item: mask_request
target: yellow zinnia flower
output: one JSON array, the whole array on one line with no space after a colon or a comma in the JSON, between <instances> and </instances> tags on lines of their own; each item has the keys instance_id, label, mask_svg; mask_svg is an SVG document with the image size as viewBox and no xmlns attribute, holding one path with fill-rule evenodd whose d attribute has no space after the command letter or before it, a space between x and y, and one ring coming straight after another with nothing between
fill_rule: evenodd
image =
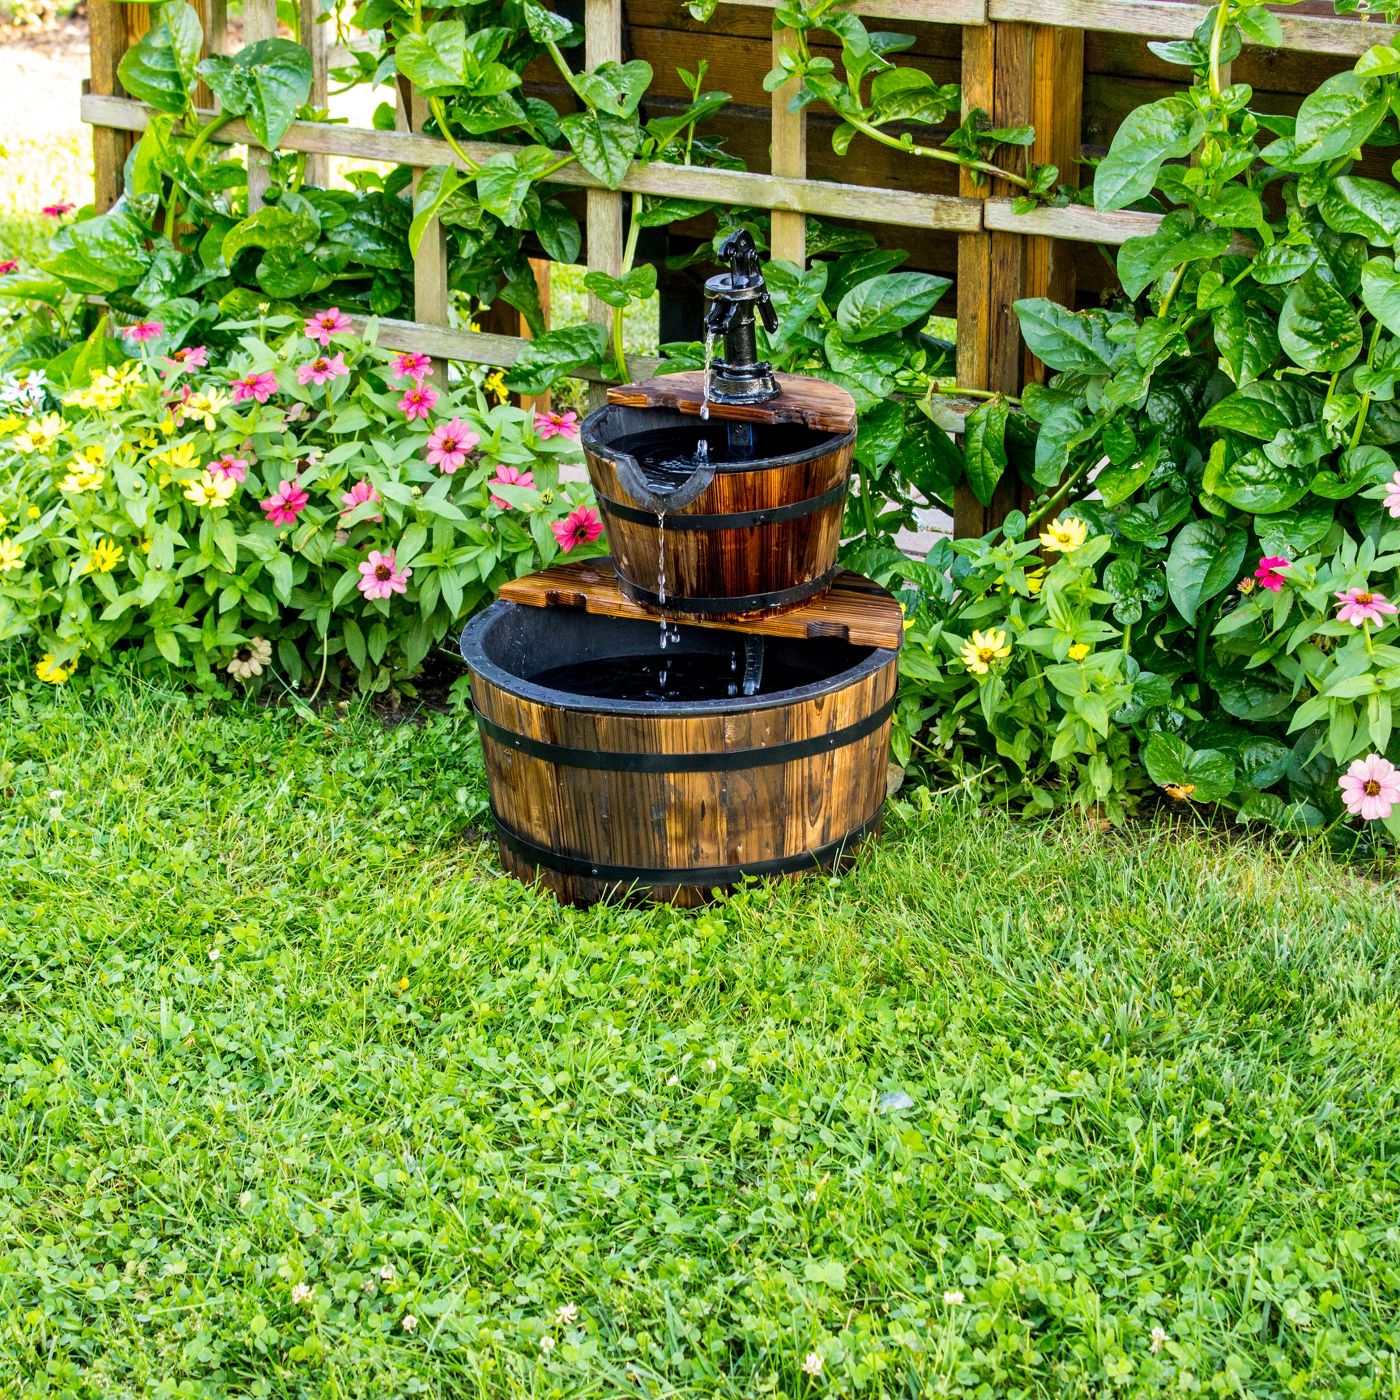
<instances>
[{"instance_id":1,"label":"yellow zinnia flower","mask_svg":"<svg viewBox=\"0 0 1400 1400\"><path fill-rule=\"evenodd\" d=\"M493 395L499 404L507 401L509 394L505 386L503 373L499 370L487 376L483 382L483 390Z\"/></svg>"},{"instance_id":2,"label":"yellow zinnia flower","mask_svg":"<svg viewBox=\"0 0 1400 1400\"><path fill-rule=\"evenodd\" d=\"M102 573L110 573L122 559L124 552L123 547L111 540L103 538L99 540L90 553L81 570L81 574Z\"/></svg>"},{"instance_id":3,"label":"yellow zinnia flower","mask_svg":"<svg viewBox=\"0 0 1400 1400\"><path fill-rule=\"evenodd\" d=\"M35 672L37 679L56 686L64 684L75 672L77 668L76 660L60 664L52 653L46 653L36 665Z\"/></svg>"},{"instance_id":4,"label":"yellow zinnia flower","mask_svg":"<svg viewBox=\"0 0 1400 1400\"><path fill-rule=\"evenodd\" d=\"M1082 546L1087 538L1087 524L1074 516L1054 519L1045 530L1040 533L1039 542L1046 550L1070 554Z\"/></svg>"},{"instance_id":5,"label":"yellow zinnia flower","mask_svg":"<svg viewBox=\"0 0 1400 1400\"><path fill-rule=\"evenodd\" d=\"M994 628L984 632L974 630L969 640L963 644L960 655L967 669L974 674L985 675L994 661L1009 656L1011 649L1005 631Z\"/></svg>"},{"instance_id":6,"label":"yellow zinnia flower","mask_svg":"<svg viewBox=\"0 0 1400 1400\"><path fill-rule=\"evenodd\" d=\"M231 478L205 476L188 484L183 494L185 498L198 507L215 510L226 506L238 489L239 483Z\"/></svg>"},{"instance_id":7,"label":"yellow zinnia flower","mask_svg":"<svg viewBox=\"0 0 1400 1400\"><path fill-rule=\"evenodd\" d=\"M1088 644L1078 643L1071 646L1068 653L1070 659L1076 662L1084 660L1089 654L1091 649Z\"/></svg>"},{"instance_id":8,"label":"yellow zinnia flower","mask_svg":"<svg viewBox=\"0 0 1400 1400\"><path fill-rule=\"evenodd\" d=\"M192 394L178 405L178 412L184 420L200 421L208 432L214 429L216 416L229 401L227 395L216 389L206 392Z\"/></svg>"},{"instance_id":9,"label":"yellow zinnia flower","mask_svg":"<svg viewBox=\"0 0 1400 1400\"><path fill-rule=\"evenodd\" d=\"M19 545L9 538L0 538L0 573L11 572L22 567L24 555Z\"/></svg>"},{"instance_id":10,"label":"yellow zinnia flower","mask_svg":"<svg viewBox=\"0 0 1400 1400\"><path fill-rule=\"evenodd\" d=\"M58 413L51 413L28 421L24 429L15 439L15 445L21 452L32 453L45 450L52 445L64 428L64 421Z\"/></svg>"},{"instance_id":11,"label":"yellow zinnia flower","mask_svg":"<svg viewBox=\"0 0 1400 1400\"><path fill-rule=\"evenodd\" d=\"M200 465L199 454L192 442L185 441L163 451L153 453L150 458L151 464L169 467L173 471L191 469Z\"/></svg>"},{"instance_id":12,"label":"yellow zinnia flower","mask_svg":"<svg viewBox=\"0 0 1400 1400\"><path fill-rule=\"evenodd\" d=\"M71 494L93 491L99 488L105 479L105 472L99 469L84 466L75 460L67 474L59 483L60 491Z\"/></svg>"},{"instance_id":13,"label":"yellow zinnia flower","mask_svg":"<svg viewBox=\"0 0 1400 1400\"><path fill-rule=\"evenodd\" d=\"M1039 569L1026 574L1026 584L1028 593L1033 597L1038 595L1044 583L1045 569Z\"/></svg>"}]
</instances>

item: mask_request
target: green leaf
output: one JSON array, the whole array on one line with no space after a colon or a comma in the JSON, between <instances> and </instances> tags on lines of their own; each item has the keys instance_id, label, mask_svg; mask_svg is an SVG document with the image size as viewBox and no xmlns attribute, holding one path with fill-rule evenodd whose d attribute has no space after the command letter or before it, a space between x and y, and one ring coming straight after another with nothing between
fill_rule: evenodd
<instances>
[{"instance_id":1,"label":"green leaf","mask_svg":"<svg viewBox=\"0 0 1400 1400\"><path fill-rule=\"evenodd\" d=\"M1292 508L1308 494L1314 474L1310 465L1298 467L1271 459L1264 450L1252 449L1236 458L1217 472L1208 472L1205 483L1207 490L1238 509L1259 514L1269 514Z\"/></svg>"},{"instance_id":2,"label":"green leaf","mask_svg":"<svg viewBox=\"0 0 1400 1400\"><path fill-rule=\"evenodd\" d=\"M1342 175L1327 182L1318 205L1319 213L1330 228L1338 233L1359 235L1372 244L1393 245L1400 236L1400 193L1391 186L1369 178Z\"/></svg>"},{"instance_id":3,"label":"green leaf","mask_svg":"<svg viewBox=\"0 0 1400 1400\"><path fill-rule=\"evenodd\" d=\"M252 134L268 149L276 149L294 121L299 107L309 101L313 76L311 56L300 44L274 37L248 46L233 56L213 55L198 64L198 73L220 99L222 112L245 116Z\"/></svg>"},{"instance_id":4,"label":"green leaf","mask_svg":"<svg viewBox=\"0 0 1400 1400\"><path fill-rule=\"evenodd\" d=\"M1395 470L1395 463L1387 452L1376 446L1360 445L1343 451L1338 461L1336 471L1327 470L1318 473L1311 483L1311 492L1325 499L1336 500L1349 498L1369 486L1381 484L1389 480Z\"/></svg>"},{"instance_id":5,"label":"green leaf","mask_svg":"<svg viewBox=\"0 0 1400 1400\"><path fill-rule=\"evenodd\" d=\"M590 323L554 331L523 344L515 363L507 374L506 383L509 388L526 393L542 393L562 377L584 366L601 362L605 355L607 339L604 327Z\"/></svg>"},{"instance_id":6,"label":"green leaf","mask_svg":"<svg viewBox=\"0 0 1400 1400\"><path fill-rule=\"evenodd\" d=\"M1299 381L1281 379L1260 381L1246 385L1218 402L1202 417L1201 426L1223 428L1263 441L1270 441L1281 432L1318 422L1322 402Z\"/></svg>"},{"instance_id":7,"label":"green leaf","mask_svg":"<svg viewBox=\"0 0 1400 1400\"><path fill-rule=\"evenodd\" d=\"M295 209L280 204L266 206L230 229L223 239L222 252L225 261L231 264L240 252L250 247L300 249L321 232L315 215L304 209Z\"/></svg>"},{"instance_id":8,"label":"green leaf","mask_svg":"<svg viewBox=\"0 0 1400 1400\"><path fill-rule=\"evenodd\" d=\"M1177 610L1188 624L1193 624L1201 606L1233 584L1238 576L1248 542L1248 534L1240 528L1228 528L1217 520L1194 520L1183 526L1174 538L1166 566L1168 593Z\"/></svg>"},{"instance_id":9,"label":"green leaf","mask_svg":"<svg viewBox=\"0 0 1400 1400\"><path fill-rule=\"evenodd\" d=\"M539 44L568 45L573 33L573 25L566 19L532 0L527 0L523 8L529 35Z\"/></svg>"},{"instance_id":10,"label":"green leaf","mask_svg":"<svg viewBox=\"0 0 1400 1400\"><path fill-rule=\"evenodd\" d=\"M1074 313L1045 298L1028 298L1014 303L1024 340L1033 353L1052 369L1096 375L1111 374L1119 351L1107 336L1108 323L1101 313L1090 311Z\"/></svg>"},{"instance_id":11,"label":"green leaf","mask_svg":"<svg viewBox=\"0 0 1400 1400\"><path fill-rule=\"evenodd\" d=\"M1366 309L1388 330L1395 334L1400 334L1400 272L1391 258L1374 257L1366 263L1362 273L1361 296Z\"/></svg>"},{"instance_id":12,"label":"green leaf","mask_svg":"<svg viewBox=\"0 0 1400 1400\"><path fill-rule=\"evenodd\" d=\"M837 308L837 323L846 341L857 343L901 330L910 325L921 326L951 283L947 278L919 272L898 272L872 277L852 288L841 300Z\"/></svg>"},{"instance_id":13,"label":"green leaf","mask_svg":"<svg viewBox=\"0 0 1400 1400\"><path fill-rule=\"evenodd\" d=\"M534 181L552 164L560 158L545 147L535 146L495 154L481 165L476 175L476 193L481 206L510 227L519 228L523 225L525 207Z\"/></svg>"},{"instance_id":14,"label":"green leaf","mask_svg":"<svg viewBox=\"0 0 1400 1400\"><path fill-rule=\"evenodd\" d=\"M565 264L576 263L581 247L581 230L578 220L566 206L557 200L544 200L530 225L546 254L553 261Z\"/></svg>"},{"instance_id":15,"label":"green leaf","mask_svg":"<svg viewBox=\"0 0 1400 1400\"><path fill-rule=\"evenodd\" d=\"M1183 211L1172 211L1154 233L1128 239L1119 250L1117 265L1119 279L1127 295L1134 299L1162 276L1184 263L1221 256L1229 248L1230 234L1223 228L1211 227Z\"/></svg>"},{"instance_id":16,"label":"green leaf","mask_svg":"<svg viewBox=\"0 0 1400 1400\"><path fill-rule=\"evenodd\" d=\"M572 87L590 107L615 116L630 117L636 112L642 96L652 81L653 71L649 64L641 60L633 60L624 64L612 61L604 62L593 71L574 76Z\"/></svg>"},{"instance_id":17,"label":"green leaf","mask_svg":"<svg viewBox=\"0 0 1400 1400\"><path fill-rule=\"evenodd\" d=\"M637 120L591 110L587 112L571 114L560 121L560 129L582 166L611 189L619 188L640 145L641 132Z\"/></svg>"},{"instance_id":18,"label":"green leaf","mask_svg":"<svg viewBox=\"0 0 1400 1400\"><path fill-rule=\"evenodd\" d=\"M423 237L443 206L462 182L461 174L455 165L431 166L423 171L413 192L413 215L409 230L408 240L410 252L416 256Z\"/></svg>"},{"instance_id":19,"label":"green leaf","mask_svg":"<svg viewBox=\"0 0 1400 1400\"><path fill-rule=\"evenodd\" d=\"M465 25L460 21L438 21L428 26L425 33L408 32L399 37L393 54L397 70L424 95L434 96L446 94L466 83L467 54Z\"/></svg>"},{"instance_id":20,"label":"green leaf","mask_svg":"<svg viewBox=\"0 0 1400 1400\"><path fill-rule=\"evenodd\" d=\"M1363 338L1361 323L1349 300L1331 282L1324 280L1314 267L1304 274L1289 292L1279 320L1279 339L1284 352L1301 368L1329 374L1347 368L1360 352Z\"/></svg>"},{"instance_id":21,"label":"green leaf","mask_svg":"<svg viewBox=\"0 0 1400 1400\"><path fill-rule=\"evenodd\" d=\"M646 299L655 293L657 280L655 265L648 264L630 271L624 278L616 278L599 270L586 273L584 280L585 287L607 304L619 308L625 307L635 300Z\"/></svg>"},{"instance_id":22,"label":"green leaf","mask_svg":"<svg viewBox=\"0 0 1400 1400\"><path fill-rule=\"evenodd\" d=\"M1388 111L1384 85L1378 80L1360 77L1348 71L1330 77L1305 98L1299 108L1294 136L1296 162L1303 165L1316 164L1342 156L1364 143L1381 123Z\"/></svg>"},{"instance_id":23,"label":"green leaf","mask_svg":"<svg viewBox=\"0 0 1400 1400\"><path fill-rule=\"evenodd\" d=\"M1008 406L1005 400L999 396L981 404L966 417L963 455L968 483L977 499L985 506L990 504L1008 464L1005 441Z\"/></svg>"},{"instance_id":24,"label":"green leaf","mask_svg":"<svg viewBox=\"0 0 1400 1400\"><path fill-rule=\"evenodd\" d=\"M185 113L191 105L191 95L204 34L197 12L190 4L169 4L161 11L159 21L124 54L118 66L118 76L127 92L161 111L177 115Z\"/></svg>"},{"instance_id":25,"label":"green leaf","mask_svg":"<svg viewBox=\"0 0 1400 1400\"><path fill-rule=\"evenodd\" d=\"M1153 781L1160 786L1171 786L1190 790L1183 794L1196 801L1218 801L1228 796L1235 785L1235 764L1229 754L1215 749L1192 750L1182 739L1158 732L1151 735L1142 751L1144 765Z\"/></svg>"},{"instance_id":26,"label":"green leaf","mask_svg":"<svg viewBox=\"0 0 1400 1400\"><path fill-rule=\"evenodd\" d=\"M1119 127L1107 154L1095 170L1094 200L1097 210L1106 211L1122 208L1150 195L1163 161L1188 155L1205 135L1205 117L1188 97L1174 96L1134 109Z\"/></svg>"}]
</instances>

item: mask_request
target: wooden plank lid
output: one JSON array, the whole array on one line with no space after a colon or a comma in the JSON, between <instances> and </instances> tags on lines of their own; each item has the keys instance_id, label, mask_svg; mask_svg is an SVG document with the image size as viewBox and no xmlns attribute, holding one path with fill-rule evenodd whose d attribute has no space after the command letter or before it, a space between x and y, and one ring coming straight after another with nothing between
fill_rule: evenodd
<instances>
[{"instance_id":1,"label":"wooden plank lid","mask_svg":"<svg viewBox=\"0 0 1400 1400\"><path fill-rule=\"evenodd\" d=\"M857 573L842 571L827 592L781 613L747 620L724 622L693 616L667 618L676 625L706 627L740 633L804 639L837 639L861 646L897 649L903 640L903 612L898 602L885 590ZM499 593L503 600L532 607L576 607L594 615L658 621L658 614L627 598L622 592L610 557L565 562L504 584Z\"/></svg>"},{"instance_id":2,"label":"wooden plank lid","mask_svg":"<svg viewBox=\"0 0 1400 1400\"><path fill-rule=\"evenodd\" d=\"M826 381L810 377L776 373L781 392L777 397L762 403L737 405L710 401L709 414L718 420L760 423L796 423L825 433L846 434L856 427L855 401L847 391ZM696 370L654 377L637 383L608 388L607 400L610 404L643 408L667 407L698 416L704 397L704 372Z\"/></svg>"}]
</instances>

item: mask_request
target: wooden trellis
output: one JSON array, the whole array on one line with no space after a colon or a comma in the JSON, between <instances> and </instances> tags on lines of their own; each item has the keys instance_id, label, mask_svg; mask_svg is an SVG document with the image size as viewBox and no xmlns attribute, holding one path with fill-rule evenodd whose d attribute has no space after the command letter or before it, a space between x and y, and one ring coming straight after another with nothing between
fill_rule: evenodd
<instances>
[{"instance_id":1,"label":"wooden trellis","mask_svg":"<svg viewBox=\"0 0 1400 1400\"><path fill-rule=\"evenodd\" d=\"M1015 392L1040 369L1022 345L1012 303L1023 296L1044 295L1073 304L1080 244L1115 245L1156 227L1158 216L1129 212L1099 213L1082 205L1014 213L1011 188L1000 182L978 188L965 174L955 194L915 188L923 162L904 162L910 186L894 188L811 178L808 172L807 114L788 112L786 89L772 94L770 170L766 173L656 164L632 167L618 192L608 189L575 162L551 175L551 182L585 190L587 266L617 275L623 257L623 192L688 198L771 210L773 254L802 264L808 214L894 228L942 231L957 238L957 377L968 388ZM990 111L996 126L1033 124L1037 139L1029 152L1002 151L1003 163L1027 159L1058 164L1063 179L1074 180L1080 155L1086 31L1160 38L1189 38L1210 9L1187 0L855 0L852 8L866 18L961 27L960 66L964 105ZM148 5L90 0L92 75L81 114L93 127L98 209L109 208L121 192L122 165L133 137L147 125L149 108L122 94L116 70L122 55L149 25ZM415 261L415 320L381 319L380 344L425 351L436 358L505 367L515 362L522 338L453 328L449 312L447 241L439 232L424 239ZM399 130L382 131L325 123L297 122L281 147L307 153L322 180L331 155L425 167L460 162L445 142L422 133L422 111L401 90ZM1326 14L1282 10L1284 51L1336 56L1339 64L1394 36L1393 28ZM584 0L586 64L623 58L624 0ZM316 0L301 0L302 35L313 55L313 105L325 101L326 26L316 24ZM228 124L215 139L249 146L250 203L257 205L266 187L266 162L242 121ZM1010 505L1009 494L985 509L966 491L956 501L956 532L980 533ZM276 31L276 0L244 0L245 39L265 38ZM197 0L210 52L225 51L224 0ZM766 72L790 36L779 29L752 62ZM462 148L479 164L511 146L465 141ZM609 325L611 309L592 299L589 317ZM725 0L726 4L772 10L777 0ZM648 372L655 362L637 359L634 368Z\"/></svg>"}]
</instances>

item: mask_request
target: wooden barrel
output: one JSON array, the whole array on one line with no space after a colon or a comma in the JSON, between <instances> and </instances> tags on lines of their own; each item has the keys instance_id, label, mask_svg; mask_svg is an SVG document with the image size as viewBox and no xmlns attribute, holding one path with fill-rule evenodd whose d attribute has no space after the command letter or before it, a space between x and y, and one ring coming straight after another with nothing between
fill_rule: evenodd
<instances>
[{"instance_id":1,"label":"wooden barrel","mask_svg":"<svg viewBox=\"0 0 1400 1400\"><path fill-rule=\"evenodd\" d=\"M896 651L829 639L755 638L720 629L674 626L662 653L657 623L498 602L468 625L460 641L478 717L502 862L512 874L550 889L560 900L581 905L626 895L690 906L747 875L786 875L835 864L878 825L885 793L890 721L896 690ZM692 700L634 698L644 686L623 680L658 660L724 696ZM561 682L584 671L612 695L586 694L579 680ZM727 695L728 688L758 678L758 693Z\"/></svg>"},{"instance_id":2,"label":"wooden barrel","mask_svg":"<svg viewBox=\"0 0 1400 1400\"><path fill-rule=\"evenodd\" d=\"M855 439L854 431L832 433L794 423L743 424L754 435L752 459L734 460L729 442L730 424L713 417L706 421L671 408L633 408L610 403L585 419L582 436L589 472L624 592L633 600L673 617L741 618L790 608L828 588L835 574ZM664 451L676 462L692 463L702 439L710 455L707 466L692 470L651 466L646 457Z\"/></svg>"}]
</instances>

